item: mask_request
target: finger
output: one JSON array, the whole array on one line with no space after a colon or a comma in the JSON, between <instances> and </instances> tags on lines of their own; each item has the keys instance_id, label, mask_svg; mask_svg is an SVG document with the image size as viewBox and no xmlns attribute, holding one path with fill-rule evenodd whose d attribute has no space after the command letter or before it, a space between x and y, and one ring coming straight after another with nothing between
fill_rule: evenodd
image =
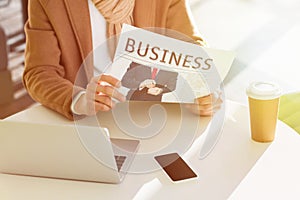
<instances>
[{"instance_id":1,"label":"finger","mask_svg":"<svg viewBox=\"0 0 300 200\"><path fill-rule=\"evenodd\" d=\"M207 116L211 116L215 113L211 110L209 111L200 111L200 115L202 116L209 117Z\"/></svg>"},{"instance_id":2,"label":"finger","mask_svg":"<svg viewBox=\"0 0 300 200\"><path fill-rule=\"evenodd\" d=\"M187 104L186 107L188 109L193 113L197 115L206 116L210 116L221 107L221 105L214 106L210 105L200 105L202 106L195 104Z\"/></svg>"},{"instance_id":3,"label":"finger","mask_svg":"<svg viewBox=\"0 0 300 200\"><path fill-rule=\"evenodd\" d=\"M193 114L203 116L211 116L213 114L213 110L201 110L197 107L189 105L188 105L187 109L188 108Z\"/></svg>"},{"instance_id":4,"label":"finger","mask_svg":"<svg viewBox=\"0 0 300 200\"><path fill-rule=\"evenodd\" d=\"M86 105L87 111L87 115L89 115L89 116L97 114L97 112L102 111L107 111L111 110L111 107L106 105L106 104L101 103L103 102L98 102L94 100L88 100L87 103L87 107Z\"/></svg>"},{"instance_id":5,"label":"finger","mask_svg":"<svg viewBox=\"0 0 300 200\"><path fill-rule=\"evenodd\" d=\"M195 105L195 107L196 107L200 110L212 110L213 109L213 105L211 104L200 104L202 105L198 104L200 105Z\"/></svg>"},{"instance_id":6,"label":"finger","mask_svg":"<svg viewBox=\"0 0 300 200\"><path fill-rule=\"evenodd\" d=\"M126 100L125 96L117 90L111 86L105 85L98 85L96 88L96 92L101 94L102 93L108 96L116 99L122 102Z\"/></svg>"},{"instance_id":7,"label":"finger","mask_svg":"<svg viewBox=\"0 0 300 200\"><path fill-rule=\"evenodd\" d=\"M97 84L93 82L92 82L88 84L86 90L86 95L88 100L94 101L96 93L97 93L97 90L98 84Z\"/></svg>"},{"instance_id":8,"label":"finger","mask_svg":"<svg viewBox=\"0 0 300 200\"><path fill-rule=\"evenodd\" d=\"M115 103L113 102L111 98L105 95L96 95L95 100L97 102L105 105L110 108L111 108L115 107Z\"/></svg>"},{"instance_id":9,"label":"finger","mask_svg":"<svg viewBox=\"0 0 300 200\"><path fill-rule=\"evenodd\" d=\"M211 104L195 105L196 106L197 106L199 110L204 112L208 111L209 112L219 110L221 108L222 104L223 101L220 99L218 99L217 102L213 103L215 104Z\"/></svg>"},{"instance_id":10,"label":"finger","mask_svg":"<svg viewBox=\"0 0 300 200\"><path fill-rule=\"evenodd\" d=\"M116 78L110 75L107 75L103 74L97 77L95 77L92 79L94 83L99 84L102 82L104 82L108 83L113 86L118 88L121 87L121 82Z\"/></svg>"},{"instance_id":11,"label":"finger","mask_svg":"<svg viewBox=\"0 0 300 200\"><path fill-rule=\"evenodd\" d=\"M116 99L123 102L124 101L126 100L125 96L123 95L114 88L112 86L106 85L100 85L93 83L89 83L87 87L87 95L88 99L95 99L97 95L98 97L99 95L97 94L102 94L100 93L107 95Z\"/></svg>"},{"instance_id":12,"label":"finger","mask_svg":"<svg viewBox=\"0 0 300 200\"><path fill-rule=\"evenodd\" d=\"M205 109L199 108L200 115L203 116L211 116L215 113L221 108L221 104L217 104L219 105L216 105L209 107Z\"/></svg>"},{"instance_id":13,"label":"finger","mask_svg":"<svg viewBox=\"0 0 300 200\"><path fill-rule=\"evenodd\" d=\"M94 106L95 106L95 111L97 112L102 111L106 111L104 112L111 110L111 108L104 104L97 102L96 102Z\"/></svg>"},{"instance_id":14,"label":"finger","mask_svg":"<svg viewBox=\"0 0 300 200\"><path fill-rule=\"evenodd\" d=\"M213 100L213 96L214 95L210 94L206 96L205 96L195 99L195 103L198 104L212 104Z\"/></svg>"},{"instance_id":15,"label":"finger","mask_svg":"<svg viewBox=\"0 0 300 200\"><path fill-rule=\"evenodd\" d=\"M195 104L205 105L206 104L214 104L212 105L218 104L222 104L223 102L220 95L217 96L213 94L211 94L209 95L195 99Z\"/></svg>"}]
</instances>

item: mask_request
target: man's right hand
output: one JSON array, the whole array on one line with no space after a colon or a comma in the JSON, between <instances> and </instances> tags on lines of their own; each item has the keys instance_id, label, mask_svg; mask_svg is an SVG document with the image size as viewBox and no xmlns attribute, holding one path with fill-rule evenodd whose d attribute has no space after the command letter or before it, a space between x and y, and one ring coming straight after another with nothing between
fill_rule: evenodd
<instances>
[{"instance_id":1,"label":"man's right hand","mask_svg":"<svg viewBox=\"0 0 300 200\"><path fill-rule=\"evenodd\" d=\"M86 93L82 95L74 105L74 109L77 114L84 115L95 115L99 111L108 111L112 109L115 105L114 99L124 102L126 100L125 96L120 93L117 89L121 87L121 82L117 79L109 75L102 74L102 75L93 78L87 86Z\"/></svg>"}]
</instances>

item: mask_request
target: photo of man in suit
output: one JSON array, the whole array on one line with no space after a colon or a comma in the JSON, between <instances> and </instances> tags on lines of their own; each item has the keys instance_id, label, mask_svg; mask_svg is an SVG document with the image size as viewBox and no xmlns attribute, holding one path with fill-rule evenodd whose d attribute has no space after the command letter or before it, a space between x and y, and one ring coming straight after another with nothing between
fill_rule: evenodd
<instances>
[{"instance_id":1,"label":"photo of man in suit","mask_svg":"<svg viewBox=\"0 0 300 200\"><path fill-rule=\"evenodd\" d=\"M145 101L161 101L163 94L171 92L175 90L177 81L178 73L164 70L161 70L157 68L153 68L133 62L132 62L128 68L121 81L122 86L129 88L131 90L127 93L126 100Z\"/></svg>"}]
</instances>

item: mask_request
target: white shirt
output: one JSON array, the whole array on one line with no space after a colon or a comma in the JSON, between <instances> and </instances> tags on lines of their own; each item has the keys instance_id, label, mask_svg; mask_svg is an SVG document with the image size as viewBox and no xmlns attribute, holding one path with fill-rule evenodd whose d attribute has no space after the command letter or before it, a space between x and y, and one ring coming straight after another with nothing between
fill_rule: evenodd
<instances>
[{"instance_id":1,"label":"white shirt","mask_svg":"<svg viewBox=\"0 0 300 200\"><path fill-rule=\"evenodd\" d=\"M94 54L93 53L94 66L95 64L94 76L100 75L100 74L104 72L107 66L107 65L111 64L111 60L107 46L107 42L106 44L107 39L106 35L107 25L106 21L102 15L95 6L93 2L90 0L88 0L88 4L89 8L90 18L92 37L92 42ZM79 99L81 95L85 93L85 91L83 91L79 93L73 98L71 106L71 111L75 114L79 114L77 113L76 113L74 108L75 104Z\"/></svg>"}]
</instances>

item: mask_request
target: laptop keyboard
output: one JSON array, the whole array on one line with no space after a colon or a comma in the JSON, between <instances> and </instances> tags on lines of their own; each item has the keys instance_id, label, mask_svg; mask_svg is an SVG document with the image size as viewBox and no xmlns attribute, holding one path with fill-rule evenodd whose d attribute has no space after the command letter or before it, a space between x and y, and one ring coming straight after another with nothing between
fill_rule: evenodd
<instances>
[{"instance_id":1,"label":"laptop keyboard","mask_svg":"<svg viewBox=\"0 0 300 200\"><path fill-rule=\"evenodd\" d=\"M117 164L118 171L120 171L121 168L126 159L126 156L121 156L115 155L116 164Z\"/></svg>"}]
</instances>

